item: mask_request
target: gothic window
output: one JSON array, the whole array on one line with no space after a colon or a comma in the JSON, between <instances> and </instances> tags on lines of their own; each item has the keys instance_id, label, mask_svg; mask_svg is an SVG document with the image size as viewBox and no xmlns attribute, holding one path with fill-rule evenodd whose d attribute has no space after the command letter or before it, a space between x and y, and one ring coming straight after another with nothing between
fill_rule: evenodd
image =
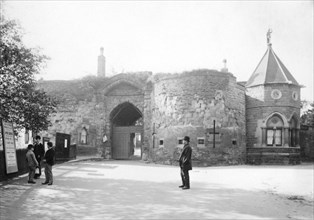
<instances>
[{"instance_id":1,"label":"gothic window","mask_svg":"<svg viewBox=\"0 0 314 220\"><path fill-rule=\"evenodd\" d=\"M84 128L82 128L80 138L80 143L83 144L87 144L87 130L84 126Z\"/></svg>"},{"instance_id":2,"label":"gothic window","mask_svg":"<svg viewBox=\"0 0 314 220\"><path fill-rule=\"evenodd\" d=\"M266 135L267 141L266 139L267 146L282 146L282 136L283 122L279 115L275 115L269 119L267 123L266 134Z\"/></svg>"}]
</instances>

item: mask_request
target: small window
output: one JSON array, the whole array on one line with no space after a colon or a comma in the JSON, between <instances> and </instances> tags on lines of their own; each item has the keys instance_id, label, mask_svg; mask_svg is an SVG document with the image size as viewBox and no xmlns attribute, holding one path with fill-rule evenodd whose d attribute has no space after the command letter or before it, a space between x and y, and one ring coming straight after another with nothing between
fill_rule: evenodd
<instances>
[{"instance_id":1,"label":"small window","mask_svg":"<svg viewBox=\"0 0 314 220\"><path fill-rule=\"evenodd\" d=\"M85 127L81 130L81 132L80 143L83 144L87 144L87 131Z\"/></svg>"},{"instance_id":2,"label":"small window","mask_svg":"<svg viewBox=\"0 0 314 220\"><path fill-rule=\"evenodd\" d=\"M159 147L164 147L164 139L159 139Z\"/></svg>"},{"instance_id":3,"label":"small window","mask_svg":"<svg viewBox=\"0 0 314 220\"><path fill-rule=\"evenodd\" d=\"M183 137L179 137L177 138L178 142L177 141L178 145L183 145L184 144L183 141Z\"/></svg>"},{"instance_id":4,"label":"small window","mask_svg":"<svg viewBox=\"0 0 314 220\"><path fill-rule=\"evenodd\" d=\"M197 140L197 147L205 147L205 137L198 137Z\"/></svg>"}]
</instances>

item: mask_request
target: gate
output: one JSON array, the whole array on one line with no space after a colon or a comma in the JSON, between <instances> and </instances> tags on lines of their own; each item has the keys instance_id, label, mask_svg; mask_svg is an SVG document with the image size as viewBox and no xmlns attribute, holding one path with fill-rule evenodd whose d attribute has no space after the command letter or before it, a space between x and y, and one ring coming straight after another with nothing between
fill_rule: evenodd
<instances>
[{"instance_id":1,"label":"gate","mask_svg":"<svg viewBox=\"0 0 314 220\"><path fill-rule=\"evenodd\" d=\"M141 133L141 137L143 134L143 128L140 126L130 126L126 127L113 127L113 138L112 153L113 159L129 159L132 154L133 154L132 149L132 134L137 133Z\"/></svg>"},{"instance_id":2,"label":"gate","mask_svg":"<svg viewBox=\"0 0 314 220\"><path fill-rule=\"evenodd\" d=\"M56 133L55 155L55 159L58 160L67 160L69 159L70 149L69 151L70 145L71 135L69 134L60 133Z\"/></svg>"}]
</instances>

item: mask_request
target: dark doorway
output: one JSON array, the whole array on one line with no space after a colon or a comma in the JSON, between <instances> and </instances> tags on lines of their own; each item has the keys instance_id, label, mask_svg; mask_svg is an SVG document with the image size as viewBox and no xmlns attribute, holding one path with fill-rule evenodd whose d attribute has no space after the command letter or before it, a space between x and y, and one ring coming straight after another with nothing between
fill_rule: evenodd
<instances>
[{"instance_id":1,"label":"dark doorway","mask_svg":"<svg viewBox=\"0 0 314 220\"><path fill-rule=\"evenodd\" d=\"M113 110L111 114L112 132L112 155L113 159L133 159L131 160L141 159L141 155L142 155L141 151L143 130L142 114L132 103L127 102L118 106Z\"/></svg>"}]
</instances>

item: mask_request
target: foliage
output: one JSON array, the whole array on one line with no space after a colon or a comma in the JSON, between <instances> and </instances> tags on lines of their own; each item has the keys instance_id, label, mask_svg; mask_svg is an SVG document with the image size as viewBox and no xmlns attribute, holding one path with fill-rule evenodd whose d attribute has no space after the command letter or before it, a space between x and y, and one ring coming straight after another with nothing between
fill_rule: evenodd
<instances>
[{"instance_id":1,"label":"foliage","mask_svg":"<svg viewBox=\"0 0 314 220\"><path fill-rule=\"evenodd\" d=\"M310 108L305 112L302 114L301 119L301 124L303 125L314 126L314 102L310 104ZM304 103L303 104L304 106Z\"/></svg>"},{"instance_id":2,"label":"foliage","mask_svg":"<svg viewBox=\"0 0 314 220\"><path fill-rule=\"evenodd\" d=\"M0 22L0 108L0 118L6 121L13 122L16 129L19 129L23 127L36 132L47 129L50 124L48 118L49 114L53 113L57 104L55 100L47 95L44 91L36 89L35 74L39 74L41 69L48 58L40 53L39 49L33 48L27 48L22 41L22 31L18 24L13 20L9 20L2 18Z\"/></svg>"}]
</instances>

